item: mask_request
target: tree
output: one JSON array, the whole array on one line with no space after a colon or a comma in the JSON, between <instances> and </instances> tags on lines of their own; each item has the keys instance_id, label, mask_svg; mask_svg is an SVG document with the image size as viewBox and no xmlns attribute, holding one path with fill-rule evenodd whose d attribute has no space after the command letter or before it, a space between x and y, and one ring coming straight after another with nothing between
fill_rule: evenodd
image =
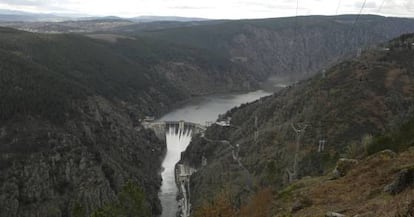
<instances>
[{"instance_id":1,"label":"tree","mask_svg":"<svg viewBox=\"0 0 414 217\"><path fill-rule=\"evenodd\" d=\"M233 205L230 194L227 190L223 190L212 201L208 202L205 201L201 207L196 210L195 209L194 216L197 217L236 217L237 215L237 210Z\"/></svg>"},{"instance_id":2,"label":"tree","mask_svg":"<svg viewBox=\"0 0 414 217\"><path fill-rule=\"evenodd\" d=\"M269 188L266 188L259 190L251 199L249 203L244 206L241 207L240 213L239 217L267 217L271 216L271 211L273 198L271 189Z\"/></svg>"},{"instance_id":3,"label":"tree","mask_svg":"<svg viewBox=\"0 0 414 217\"><path fill-rule=\"evenodd\" d=\"M151 216L150 210L148 208L145 201L145 196L141 189L140 189L136 183L128 181L121 191L118 195L118 201L107 205L99 209L92 213L91 217L147 217Z\"/></svg>"}]
</instances>

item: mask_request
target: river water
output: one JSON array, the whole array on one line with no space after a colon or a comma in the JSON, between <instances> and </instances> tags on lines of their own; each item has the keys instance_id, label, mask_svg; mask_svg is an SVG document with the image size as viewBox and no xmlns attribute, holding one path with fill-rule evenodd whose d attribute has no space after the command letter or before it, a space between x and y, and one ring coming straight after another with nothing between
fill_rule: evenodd
<instances>
[{"instance_id":1,"label":"river water","mask_svg":"<svg viewBox=\"0 0 414 217\"><path fill-rule=\"evenodd\" d=\"M229 109L247 102L251 102L260 98L271 94L271 92L260 90L252 92L235 94L230 94L214 95L196 98L190 101L160 118L159 121L178 121L182 120L195 123L204 124L207 122L212 122L217 119L219 114L223 114ZM161 175L162 175L163 181L159 195L163 210L161 217L175 217L178 210L178 204L176 201L176 197L178 190L175 183L174 170L175 164L180 160L181 152L183 152L191 141L191 135L187 132L182 132L174 130L168 130L166 134L167 149L167 153L162 165L164 169Z\"/></svg>"}]
</instances>

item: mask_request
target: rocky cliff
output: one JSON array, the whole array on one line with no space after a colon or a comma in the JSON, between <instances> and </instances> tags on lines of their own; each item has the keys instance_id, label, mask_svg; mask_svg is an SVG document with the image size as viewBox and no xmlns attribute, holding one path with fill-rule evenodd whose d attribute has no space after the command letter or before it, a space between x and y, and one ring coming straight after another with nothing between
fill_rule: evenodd
<instances>
[{"instance_id":1,"label":"rocky cliff","mask_svg":"<svg viewBox=\"0 0 414 217\"><path fill-rule=\"evenodd\" d=\"M78 103L73 107L81 114L75 119L68 120L63 125L57 125L37 117L31 116L16 120L10 123L2 124L0 141L1 145L1 158L0 216L8 217L17 216L86 216L98 209L117 200L117 195L128 181L133 181L145 192L146 198L145 206L155 214L161 212L157 194L162 180L158 174L166 144L158 140L152 132L134 126L127 110L101 97L90 97L85 101Z\"/></svg>"},{"instance_id":2,"label":"rocky cliff","mask_svg":"<svg viewBox=\"0 0 414 217\"><path fill-rule=\"evenodd\" d=\"M344 15L342 16L312 16L251 20L224 21L208 22L200 26L180 27L167 29L146 31L130 29L129 35L160 39L182 45L204 49L229 60L235 64L239 64L243 69L258 78L263 80L270 76L288 77L294 79L300 79L308 77L349 56L356 56L359 49L363 49L391 39L405 33L414 32L414 26L412 19L390 18L378 16L362 15L354 25L357 15Z\"/></svg>"}]
</instances>

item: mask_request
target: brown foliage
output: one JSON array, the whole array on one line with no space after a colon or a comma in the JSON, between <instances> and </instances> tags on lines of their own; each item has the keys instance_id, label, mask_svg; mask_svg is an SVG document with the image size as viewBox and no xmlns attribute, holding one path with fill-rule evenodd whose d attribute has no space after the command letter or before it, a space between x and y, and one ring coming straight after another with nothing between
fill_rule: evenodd
<instances>
[{"instance_id":1,"label":"brown foliage","mask_svg":"<svg viewBox=\"0 0 414 217\"><path fill-rule=\"evenodd\" d=\"M227 191L222 191L214 200L210 202L206 202L199 208L194 212L194 217L266 217L270 216L271 212L272 204L272 193L271 189L267 188L259 191L255 194L247 204L241 207L240 212L233 206L230 195Z\"/></svg>"},{"instance_id":2,"label":"brown foliage","mask_svg":"<svg viewBox=\"0 0 414 217\"><path fill-rule=\"evenodd\" d=\"M272 204L272 192L270 188L265 188L256 193L251 199L249 203L242 207L241 208L239 217L266 217L270 216L271 212Z\"/></svg>"},{"instance_id":3,"label":"brown foliage","mask_svg":"<svg viewBox=\"0 0 414 217\"><path fill-rule=\"evenodd\" d=\"M236 217L237 215L237 211L233 206L230 195L227 191L222 191L214 200L210 202L211 203L206 202L199 208L195 211L194 216L197 217Z\"/></svg>"}]
</instances>

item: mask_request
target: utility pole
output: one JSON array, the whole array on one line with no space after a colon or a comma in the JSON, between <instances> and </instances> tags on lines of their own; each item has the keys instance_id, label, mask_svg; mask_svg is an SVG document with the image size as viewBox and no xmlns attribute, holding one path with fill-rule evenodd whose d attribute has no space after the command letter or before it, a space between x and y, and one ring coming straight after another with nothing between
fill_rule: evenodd
<instances>
[{"instance_id":1,"label":"utility pole","mask_svg":"<svg viewBox=\"0 0 414 217\"><path fill-rule=\"evenodd\" d=\"M255 129L254 135L254 139L255 143L257 142L258 138L258 133L259 135L258 130L258 118L256 114L254 121L254 129L255 127L254 131Z\"/></svg>"},{"instance_id":2,"label":"utility pole","mask_svg":"<svg viewBox=\"0 0 414 217\"><path fill-rule=\"evenodd\" d=\"M325 148L326 141L323 137L323 139L320 139L319 142L318 152L323 152Z\"/></svg>"},{"instance_id":3,"label":"utility pole","mask_svg":"<svg viewBox=\"0 0 414 217\"><path fill-rule=\"evenodd\" d=\"M319 124L318 135L319 139L318 150L319 153L324 151L326 142L326 139L323 132L322 132L324 127L321 120L319 120Z\"/></svg>"},{"instance_id":4,"label":"utility pole","mask_svg":"<svg viewBox=\"0 0 414 217\"><path fill-rule=\"evenodd\" d=\"M294 158L293 171L290 178L288 179L291 181L293 181L297 179L298 171L298 157L300 149L300 139L303 134L308 126L307 124L303 124L301 127L299 123L298 126L299 127L295 127L293 123L291 123L291 126L294 131L296 134L296 149Z\"/></svg>"},{"instance_id":5,"label":"utility pole","mask_svg":"<svg viewBox=\"0 0 414 217\"><path fill-rule=\"evenodd\" d=\"M359 58L362 54L362 48L358 48L357 50L357 54L356 57Z\"/></svg>"}]
</instances>

